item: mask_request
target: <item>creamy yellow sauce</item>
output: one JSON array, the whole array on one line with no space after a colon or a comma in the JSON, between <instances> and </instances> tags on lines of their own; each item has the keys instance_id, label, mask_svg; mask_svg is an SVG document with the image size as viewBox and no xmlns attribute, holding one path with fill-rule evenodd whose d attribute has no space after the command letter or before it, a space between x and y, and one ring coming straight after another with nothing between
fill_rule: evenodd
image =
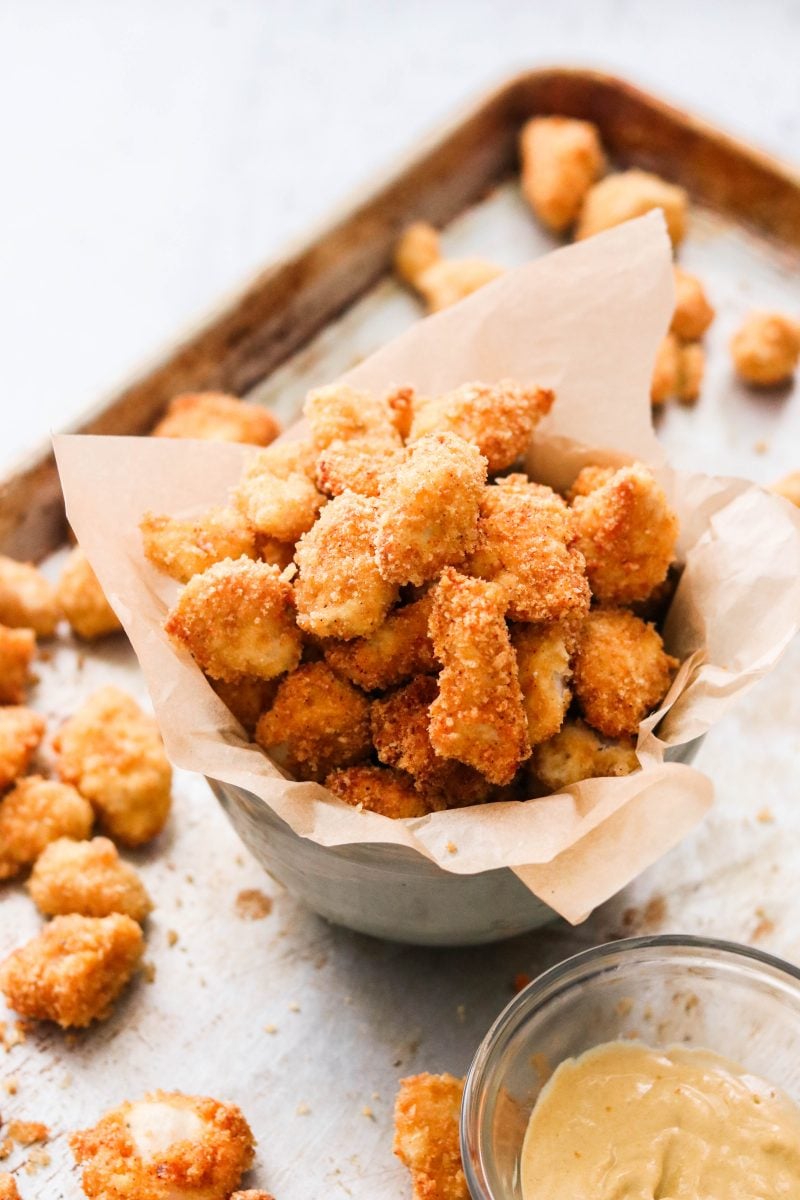
<instances>
[{"instance_id":1,"label":"creamy yellow sauce","mask_svg":"<svg viewBox=\"0 0 800 1200\"><path fill-rule=\"evenodd\" d=\"M529 1121L522 1152L521 1183L523 1200L786 1200L800 1200L800 1109L781 1092L734 1064L706 1050L681 1048L654 1050L639 1043L607 1043L560 1065L540 1095Z\"/></svg>"}]
</instances>

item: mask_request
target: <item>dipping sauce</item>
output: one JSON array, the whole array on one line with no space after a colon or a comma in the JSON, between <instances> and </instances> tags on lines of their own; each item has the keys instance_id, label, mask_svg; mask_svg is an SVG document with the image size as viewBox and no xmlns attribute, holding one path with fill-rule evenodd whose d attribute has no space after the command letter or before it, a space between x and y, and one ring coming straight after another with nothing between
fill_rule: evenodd
<instances>
[{"instance_id":1,"label":"dipping sauce","mask_svg":"<svg viewBox=\"0 0 800 1200\"><path fill-rule=\"evenodd\" d=\"M522 1150L521 1183L523 1200L783 1200L800 1198L800 1109L781 1092L734 1063L703 1049L676 1048L656 1050L637 1043L612 1041L562 1063L542 1091L530 1118Z\"/></svg>"}]
</instances>

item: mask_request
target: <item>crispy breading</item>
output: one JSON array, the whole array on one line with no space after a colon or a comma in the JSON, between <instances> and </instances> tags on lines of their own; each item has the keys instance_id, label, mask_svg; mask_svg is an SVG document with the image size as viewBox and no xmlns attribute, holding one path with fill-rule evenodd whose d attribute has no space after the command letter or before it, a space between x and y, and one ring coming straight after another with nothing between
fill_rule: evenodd
<instances>
[{"instance_id":1,"label":"crispy breading","mask_svg":"<svg viewBox=\"0 0 800 1200\"><path fill-rule=\"evenodd\" d=\"M539 782L550 792L555 792L588 778L627 775L640 768L632 738L626 737L615 740L606 738L580 720L567 720L558 733L534 748L531 764L531 770Z\"/></svg>"},{"instance_id":2,"label":"crispy breading","mask_svg":"<svg viewBox=\"0 0 800 1200\"><path fill-rule=\"evenodd\" d=\"M278 679L265 680L250 676L243 676L233 681L218 680L208 677L209 684L235 717L248 732L253 731L261 714L273 703L278 685Z\"/></svg>"},{"instance_id":3,"label":"crispy breading","mask_svg":"<svg viewBox=\"0 0 800 1200\"><path fill-rule=\"evenodd\" d=\"M408 386L400 386L392 389L385 398L390 411L391 420L404 442L410 432L415 392L413 388Z\"/></svg>"},{"instance_id":4,"label":"crispy breading","mask_svg":"<svg viewBox=\"0 0 800 1200\"><path fill-rule=\"evenodd\" d=\"M523 127L520 140L522 191L534 212L552 231L561 232L576 220L587 191L604 169L605 161L598 130L592 122L557 116L531 118Z\"/></svg>"},{"instance_id":5,"label":"crispy breading","mask_svg":"<svg viewBox=\"0 0 800 1200\"><path fill-rule=\"evenodd\" d=\"M586 496L608 483L615 475L616 469L611 466L590 465L583 468L576 477L566 495L567 502L571 505L578 496Z\"/></svg>"},{"instance_id":6,"label":"crispy breading","mask_svg":"<svg viewBox=\"0 0 800 1200\"><path fill-rule=\"evenodd\" d=\"M669 505L663 489L644 464L634 463L604 478L591 468L593 482L605 479L586 494L583 490L581 472L574 486L573 516L578 548L584 555L589 583L593 594L601 603L626 604L646 599L655 588L662 583L674 558L679 528L678 518Z\"/></svg>"},{"instance_id":7,"label":"crispy breading","mask_svg":"<svg viewBox=\"0 0 800 1200\"><path fill-rule=\"evenodd\" d=\"M686 231L688 208L688 197L684 188L668 183L657 175L636 169L611 174L593 185L586 194L580 213L576 233L577 240L586 238L656 209L662 209L670 237L675 246L682 241Z\"/></svg>"},{"instance_id":8,"label":"crispy breading","mask_svg":"<svg viewBox=\"0 0 800 1200\"><path fill-rule=\"evenodd\" d=\"M412 818L424 816L434 810L430 797L423 796L415 789L413 780L404 772L383 766L359 765L331 772L325 779L325 786L335 795L353 807L359 807L393 819Z\"/></svg>"},{"instance_id":9,"label":"crispy breading","mask_svg":"<svg viewBox=\"0 0 800 1200\"><path fill-rule=\"evenodd\" d=\"M598 608L589 613L580 630L574 664L574 692L586 721L605 735L612 738L637 732L640 721L662 700L670 685L673 672L680 663L664 651L663 642L656 629L624 609L608 609Z\"/></svg>"},{"instance_id":10,"label":"crispy breading","mask_svg":"<svg viewBox=\"0 0 800 1200\"><path fill-rule=\"evenodd\" d=\"M375 559L376 542L381 505L378 500L347 491L336 497L323 510L316 524L299 542L295 557L299 572L295 585L298 624L304 631L318 636L348 639L369 636L382 624L398 593L396 583L383 579Z\"/></svg>"},{"instance_id":11,"label":"crispy breading","mask_svg":"<svg viewBox=\"0 0 800 1200\"><path fill-rule=\"evenodd\" d=\"M60 729L52 742L58 754L57 767L61 779L74 785L92 805L101 823L114 839L128 846L140 846L160 833L167 821L171 803L171 771L155 720L141 710L132 697L113 686L107 686L94 693Z\"/></svg>"},{"instance_id":12,"label":"crispy breading","mask_svg":"<svg viewBox=\"0 0 800 1200\"><path fill-rule=\"evenodd\" d=\"M503 470L521 458L529 446L535 426L552 406L555 397L552 391L535 387L525 388L508 379L495 384L467 383L452 391L438 396L415 398L409 440L414 443L426 435L441 432L453 433L476 446L487 461L489 474Z\"/></svg>"},{"instance_id":13,"label":"crispy breading","mask_svg":"<svg viewBox=\"0 0 800 1200\"><path fill-rule=\"evenodd\" d=\"M454 758L475 768L490 781L503 786L512 780L518 767L530 755L525 714L516 661L505 620L506 594L501 585L463 576L452 568L446 568L435 588L429 628L437 657L444 666L439 678L439 694L430 707L429 735L435 751L444 757Z\"/></svg>"},{"instance_id":14,"label":"crispy breading","mask_svg":"<svg viewBox=\"0 0 800 1200\"><path fill-rule=\"evenodd\" d=\"M309 440L280 441L255 455L248 462L237 485L231 492L231 499L257 535L292 544L312 526L326 499L315 486L314 477L317 452Z\"/></svg>"},{"instance_id":15,"label":"crispy breading","mask_svg":"<svg viewBox=\"0 0 800 1200\"><path fill-rule=\"evenodd\" d=\"M36 635L32 629L12 628L0 624L0 704L20 705L24 701L26 689L30 681L30 667L36 652Z\"/></svg>"},{"instance_id":16,"label":"crispy breading","mask_svg":"<svg viewBox=\"0 0 800 1200\"><path fill-rule=\"evenodd\" d=\"M217 392L200 392L179 394L171 401L166 414L152 431L155 437L185 438L250 444L267 446L280 434L280 425L272 413L259 405L246 403L231 395Z\"/></svg>"},{"instance_id":17,"label":"crispy breading","mask_svg":"<svg viewBox=\"0 0 800 1200\"><path fill-rule=\"evenodd\" d=\"M139 525L144 554L155 567L183 584L216 563L227 558L236 559L244 556L253 559L257 557L253 530L237 509L228 506L213 508L196 517L180 518L146 512Z\"/></svg>"},{"instance_id":18,"label":"crispy breading","mask_svg":"<svg viewBox=\"0 0 800 1200\"><path fill-rule=\"evenodd\" d=\"M431 265L417 276L413 285L424 302L429 313L439 312L459 302L504 274L505 268L480 257L441 259Z\"/></svg>"},{"instance_id":19,"label":"crispy breading","mask_svg":"<svg viewBox=\"0 0 800 1200\"><path fill-rule=\"evenodd\" d=\"M436 673L438 668L428 630L428 622L432 599L427 593L418 600L390 612L383 624L369 637L347 641L329 641L324 644L325 659L333 669L366 691L388 688L404 682L417 674Z\"/></svg>"},{"instance_id":20,"label":"crispy breading","mask_svg":"<svg viewBox=\"0 0 800 1200\"><path fill-rule=\"evenodd\" d=\"M794 374L800 360L800 322L779 312L750 312L731 340L730 349L734 365L739 376L749 384L768 387L788 382ZM2 609L0 605L0 619L2 619Z\"/></svg>"},{"instance_id":21,"label":"crispy breading","mask_svg":"<svg viewBox=\"0 0 800 1200\"><path fill-rule=\"evenodd\" d=\"M423 437L408 448L406 459L383 486L375 547L376 560L382 577L391 583L420 585L434 578L445 565L459 563L474 548L477 537L478 509L486 477L486 461L476 447L449 431Z\"/></svg>"},{"instance_id":22,"label":"crispy breading","mask_svg":"<svg viewBox=\"0 0 800 1200\"><path fill-rule=\"evenodd\" d=\"M402 1079L395 1106L394 1152L411 1172L413 1200L469 1200L469 1194L463 1170L460 1147L460 1113L464 1082L448 1074L436 1075L426 1073Z\"/></svg>"},{"instance_id":23,"label":"crispy breading","mask_svg":"<svg viewBox=\"0 0 800 1200\"><path fill-rule=\"evenodd\" d=\"M303 413L310 427L313 444L319 452L335 443L368 437L375 445L381 440L391 447L401 448L402 440L393 420L393 411L386 397L358 391L344 384L333 384L310 391L304 404Z\"/></svg>"},{"instance_id":24,"label":"crispy breading","mask_svg":"<svg viewBox=\"0 0 800 1200\"><path fill-rule=\"evenodd\" d=\"M40 637L52 636L62 615L59 606L55 588L32 563L22 562L0 555L0 623L13 628L30 628Z\"/></svg>"},{"instance_id":25,"label":"crispy breading","mask_svg":"<svg viewBox=\"0 0 800 1200\"><path fill-rule=\"evenodd\" d=\"M0 1174L0 1200L21 1200L14 1177L10 1174L4 1172Z\"/></svg>"},{"instance_id":26,"label":"crispy breading","mask_svg":"<svg viewBox=\"0 0 800 1200\"><path fill-rule=\"evenodd\" d=\"M576 639L574 622L568 621L537 625L527 624L512 625L511 638L517 659L519 678L528 725L529 742L532 747L551 737L561 728L571 701L570 681L572 674L571 659Z\"/></svg>"},{"instance_id":27,"label":"crispy breading","mask_svg":"<svg viewBox=\"0 0 800 1200\"><path fill-rule=\"evenodd\" d=\"M145 943L139 925L128 916L113 914L100 919L77 915L57 916L36 936L9 956L0 967L0 987L10 1007L25 1017L52 1021L65 1028L80 1028L109 1016L114 1002L133 974L142 956Z\"/></svg>"},{"instance_id":28,"label":"crispy breading","mask_svg":"<svg viewBox=\"0 0 800 1200\"><path fill-rule=\"evenodd\" d=\"M394 269L401 280L413 287L421 274L440 260L442 256L439 234L433 226L426 222L419 221L411 224L403 232L396 245L394 255Z\"/></svg>"},{"instance_id":29,"label":"crispy breading","mask_svg":"<svg viewBox=\"0 0 800 1200\"><path fill-rule=\"evenodd\" d=\"M714 319L715 311L708 299L703 285L700 279L676 265L674 269L674 276L676 296L676 304L670 328L675 335L685 341L694 341L702 337Z\"/></svg>"},{"instance_id":30,"label":"crispy breading","mask_svg":"<svg viewBox=\"0 0 800 1200\"><path fill-rule=\"evenodd\" d=\"M137 1101L124 1103L106 1113L94 1127L73 1134L69 1140L77 1164L82 1168L82 1188L89 1200L210 1200L226 1200L253 1162L255 1142L252 1132L239 1107L206 1097L186 1095L178 1092L154 1091Z\"/></svg>"},{"instance_id":31,"label":"crispy breading","mask_svg":"<svg viewBox=\"0 0 800 1200\"><path fill-rule=\"evenodd\" d=\"M39 714L24 706L2 706L0 710L0 790L4 789L22 774L27 768L44 734L45 722Z\"/></svg>"},{"instance_id":32,"label":"crispy breading","mask_svg":"<svg viewBox=\"0 0 800 1200\"><path fill-rule=\"evenodd\" d=\"M295 620L294 599L291 586L272 565L242 557L236 560L226 559L213 565L187 583L165 621L164 629L175 642L189 651L197 663L207 675L230 682L244 675L270 679L296 667L301 655L301 636Z\"/></svg>"},{"instance_id":33,"label":"crispy breading","mask_svg":"<svg viewBox=\"0 0 800 1200\"><path fill-rule=\"evenodd\" d=\"M294 561L295 544L282 542L277 539L257 534L255 538L257 557L262 561L275 566L282 572Z\"/></svg>"},{"instance_id":34,"label":"crispy breading","mask_svg":"<svg viewBox=\"0 0 800 1200\"><path fill-rule=\"evenodd\" d=\"M255 730L255 740L266 749L286 745L288 753L288 765L299 778L321 780L334 768L348 766L367 757L371 748L369 729L369 701L359 690L336 676L324 662L310 662L299 667L280 682L273 705L260 718Z\"/></svg>"},{"instance_id":35,"label":"crispy breading","mask_svg":"<svg viewBox=\"0 0 800 1200\"><path fill-rule=\"evenodd\" d=\"M254 1189L249 1189L245 1191L237 1191L230 1196L230 1200L274 1200L274 1197L262 1190Z\"/></svg>"},{"instance_id":36,"label":"crispy breading","mask_svg":"<svg viewBox=\"0 0 800 1200\"><path fill-rule=\"evenodd\" d=\"M399 465L403 458L403 453L399 445L388 443L383 436L364 435L346 440L337 439L320 452L316 469L316 482L319 489L330 496L337 496L347 489L366 496L378 496L388 472Z\"/></svg>"},{"instance_id":37,"label":"crispy breading","mask_svg":"<svg viewBox=\"0 0 800 1200\"><path fill-rule=\"evenodd\" d=\"M781 479L770 485L769 490L778 495L788 500L795 505L800 507L800 471L794 471L789 473Z\"/></svg>"},{"instance_id":38,"label":"crispy breading","mask_svg":"<svg viewBox=\"0 0 800 1200\"><path fill-rule=\"evenodd\" d=\"M50 843L62 837L80 839L89 837L93 821L93 810L88 801L71 785L45 779L40 776L30 776L19 780L0 802L0 879L8 878L34 863Z\"/></svg>"},{"instance_id":39,"label":"crispy breading","mask_svg":"<svg viewBox=\"0 0 800 1200\"><path fill-rule=\"evenodd\" d=\"M57 586L57 596L58 602L74 633L85 640L94 640L118 631L122 628L118 618L109 604L98 579L80 547L75 547L70 553L64 565Z\"/></svg>"},{"instance_id":40,"label":"crispy breading","mask_svg":"<svg viewBox=\"0 0 800 1200\"><path fill-rule=\"evenodd\" d=\"M103 917L113 913L124 914L141 923L152 910L152 902L138 874L133 866L121 860L114 844L107 838L97 837L89 841L75 841L71 835L62 837L49 843L38 858L27 885L33 901L44 915L53 916L75 913L92 917Z\"/></svg>"},{"instance_id":41,"label":"crispy breading","mask_svg":"<svg viewBox=\"0 0 800 1200\"><path fill-rule=\"evenodd\" d=\"M691 404L698 398L705 369L705 354L701 345L695 342L683 343L671 331L662 340L657 351L651 383L651 404L659 406L674 397L684 404Z\"/></svg>"}]
</instances>

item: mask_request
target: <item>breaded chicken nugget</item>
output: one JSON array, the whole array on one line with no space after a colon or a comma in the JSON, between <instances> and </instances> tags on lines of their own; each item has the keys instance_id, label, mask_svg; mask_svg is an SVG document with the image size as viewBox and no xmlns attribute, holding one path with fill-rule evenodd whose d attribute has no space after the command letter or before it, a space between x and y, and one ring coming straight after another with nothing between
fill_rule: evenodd
<instances>
[{"instance_id":1,"label":"breaded chicken nugget","mask_svg":"<svg viewBox=\"0 0 800 1200\"><path fill-rule=\"evenodd\" d=\"M434 810L430 797L423 796L415 789L413 780L403 772L389 768L367 765L360 765L334 771L325 778L325 786L335 795L353 807L359 807L393 819L412 818L424 816Z\"/></svg>"},{"instance_id":2,"label":"breaded chicken nugget","mask_svg":"<svg viewBox=\"0 0 800 1200\"><path fill-rule=\"evenodd\" d=\"M152 910L152 902L136 870L129 864L121 860L114 844L107 838L97 837L89 841L75 841L72 835L59 838L47 845L37 860L27 885L33 901L45 916L54 916L74 913L91 917L104 917L114 913L124 914L141 923Z\"/></svg>"},{"instance_id":3,"label":"breaded chicken nugget","mask_svg":"<svg viewBox=\"0 0 800 1200\"><path fill-rule=\"evenodd\" d=\"M4 1172L0 1174L0 1200L21 1200L14 1177L10 1174Z\"/></svg>"},{"instance_id":4,"label":"breaded chicken nugget","mask_svg":"<svg viewBox=\"0 0 800 1200\"><path fill-rule=\"evenodd\" d=\"M580 630L574 664L574 690L586 721L610 738L636 732L641 721L664 698L679 662L664 651L662 639L655 629L625 609L600 609L590 612Z\"/></svg>"},{"instance_id":5,"label":"breaded chicken nugget","mask_svg":"<svg viewBox=\"0 0 800 1200\"><path fill-rule=\"evenodd\" d=\"M118 631L122 628L120 622L107 600L100 583L80 547L75 547L70 553L61 573L57 587L58 602L74 633L85 640L94 640Z\"/></svg>"},{"instance_id":6,"label":"breaded chicken nugget","mask_svg":"<svg viewBox=\"0 0 800 1200\"><path fill-rule=\"evenodd\" d=\"M402 462L403 453L399 446L387 443L381 434L377 437L367 435L346 440L336 440L321 451L316 468L316 482L319 489L330 496L336 496L348 489L364 496L377 496L388 473Z\"/></svg>"},{"instance_id":7,"label":"breaded chicken nugget","mask_svg":"<svg viewBox=\"0 0 800 1200\"><path fill-rule=\"evenodd\" d=\"M266 680L248 676L243 676L234 681L215 680L209 677L208 682L233 715L248 732L253 731L261 714L273 704L278 685L278 679Z\"/></svg>"},{"instance_id":8,"label":"breaded chicken nugget","mask_svg":"<svg viewBox=\"0 0 800 1200\"><path fill-rule=\"evenodd\" d=\"M314 477L317 452L310 441L281 441L253 456L231 494L232 501L258 536L292 544L312 526L326 498L315 487Z\"/></svg>"},{"instance_id":9,"label":"breaded chicken nugget","mask_svg":"<svg viewBox=\"0 0 800 1200\"><path fill-rule=\"evenodd\" d=\"M754 312L749 314L731 340L730 347L735 369L742 379L755 386L775 386L789 381L797 368L800 357L800 322L779 313L771 312ZM2 606L0 602L0 619L2 619Z\"/></svg>"},{"instance_id":10,"label":"breaded chicken nugget","mask_svg":"<svg viewBox=\"0 0 800 1200\"><path fill-rule=\"evenodd\" d=\"M144 555L153 565L181 583L185 583L219 561L244 557L257 558L254 532L240 512L233 507L216 507L194 518L177 518L146 512L140 523Z\"/></svg>"},{"instance_id":11,"label":"breaded chicken nugget","mask_svg":"<svg viewBox=\"0 0 800 1200\"><path fill-rule=\"evenodd\" d=\"M442 259L440 238L436 229L427 222L420 221L413 223L406 228L397 242L394 254L394 267L396 273L402 281L413 287L421 274Z\"/></svg>"},{"instance_id":12,"label":"breaded chicken nugget","mask_svg":"<svg viewBox=\"0 0 800 1200\"><path fill-rule=\"evenodd\" d=\"M593 595L602 603L625 604L644 599L665 579L674 556L679 529L678 517L670 507L662 488L643 464L636 463L608 475L591 467L588 486L593 488L586 493L583 469L573 486L573 517L578 546L586 561L586 570Z\"/></svg>"},{"instance_id":13,"label":"breaded chicken nugget","mask_svg":"<svg viewBox=\"0 0 800 1200\"><path fill-rule=\"evenodd\" d=\"M524 124L520 139L522 191L534 212L552 231L561 232L576 220L587 191L604 169L605 160L597 127L591 122L555 116L533 118Z\"/></svg>"},{"instance_id":14,"label":"breaded chicken nugget","mask_svg":"<svg viewBox=\"0 0 800 1200\"><path fill-rule=\"evenodd\" d=\"M386 398L355 390L348 385L334 384L312 390L307 397L302 411L310 427L312 440L317 451L322 451L336 442L345 442L366 437L376 444L383 440L388 446L400 448L402 441L393 419L393 411Z\"/></svg>"},{"instance_id":15,"label":"breaded chicken nugget","mask_svg":"<svg viewBox=\"0 0 800 1200\"><path fill-rule=\"evenodd\" d=\"M255 1141L249 1125L238 1107L206 1097L156 1091L135 1102L126 1102L106 1113L94 1127L73 1134L69 1140L76 1161L82 1168L82 1186L86 1197L95 1200L226 1200L253 1162Z\"/></svg>"},{"instance_id":16,"label":"breaded chicken nugget","mask_svg":"<svg viewBox=\"0 0 800 1200\"><path fill-rule=\"evenodd\" d=\"M476 544L479 505L486 477L486 461L476 447L449 431L425 436L408 448L406 460L383 485L381 497L382 505L375 544L375 556L381 576L391 583L420 585L435 577L444 565L460 563Z\"/></svg>"},{"instance_id":17,"label":"breaded chicken nugget","mask_svg":"<svg viewBox=\"0 0 800 1200\"><path fill-rule=\"evenodd\" d=\"M441 396L415 398L409 441L414 442L429 434L443 432L453 433L476 446L487 461L489 474L503 470L521 458L529 446L533 431L542 416L548 413L554 401L553 391L537 388L524 388L512 381L506 380L495 384L469 383Z\"/></svg>"},{"instance_id":18,"label":"breaded chicken nugget","mask_svg":"<svg viewBox=\"0 0 800 1200\"><path fill-rule=\"evenodd\" d=\"M256 545L257 557L262 561L275 566L282 572L294 561L295 543L285 543L272 538L261 535L256 535Z\"/></svg>"},{"instance_id":19,"label":"breaded chicken nugget","mask_svg":"<svg viewBox=\"0 0 800 1200\"><path fill-rule=\"evenodd\" d=\"M236 560L225 559L189 580L166 619L164 629L176 643L186 648L207 675L230 682L244 675L267 679L273 678L297 666L301 652L301 636L296 624L291 585L281 577L276 567L242 557Z\"/></svg>"},{"instance_id":20,"label":"breaded chicken nugget","mask_svg":"<svg viewBox=\"0 0 800 1200\"><path fill-rule=\"evenodd\" d=\"M321 781L333 768L349 766L367 757L371 748L369 729L369 703L365 696L350 684L338 678L324 662L311 662L300 666L281 681L272 707L261 716L255 729L255 740L266 749L286 745L288 752L288 766L301 778Z\"/></svg>"},{"instance_id":21,"label":"breaded chicken nugget","mask_svg":"<svg viewBox=\"0 0 800 1200\"><path fill-rule=\"evenodd\" d=\"M61 617L61 613L54 586L42 575L32 563L20 562L0 555L0 623L13 628L30 628L40 637L52 636Z\"/></svg>"},{"instance_id":22,"label":"breaded chicken nugget","mask_svg":"<svg viewBox=\"0 0 800 1200\"><path fill-rule=\"evenodd\" d=\"M0 879L8 878L34 863L50 843L62 837L80 839L89 837L93 821L93 812L90 804L69 784L46 780L39 775L20 779L0 802Z\"/></svg>"},{"instance_id":23,"label":"breaded chicken nugget","mask_svg":"<svg viewBox=\"0 0 800 1200\"><path fill-rule=\"evenodd\" d=\"M64 1028L81 1028L109 1016L114 1002L133 974L142 956L145 943L139 925L125 915L113 914L100 919L74 915L55 917L38 935L8 957L0 967L0 987L10 1007L25 1017L52 1021Z\"/></svg>"},{"instance_id":24,"label":"breaded chicken nugget","mask_svg":"<svg viewBox=\"0 0 800 1200\"><path fill-rule=\"evenodd\" d=\"M11 628L0 624L0 704L20 705L24 701L26 688L30 680L30 667L36 652L36 635L32 629Z\"/></svg>"},{"instance_id":25,"label":"breaded chicken nugget","mask_svg":"<svg viewBox=\"0 0 800 1200\"><path fill-rule=\"evenodd\" d=\"M460 1148L460 1113L464 1082L448 1074L436 1075L426 1073L402 1079L395 1106L395 1121L394 1152L411 1172L413 1200L469 1200L469 1193L463 1171Z\"/></svg>"},{"instance_id":26,"label":"breaded chicken nugget","mask_svg":"<svg viewBox=\"0 0 800 1200\"><path fill-rule=\"evenodd\" d=\"M534 748L530 767L536 778L549 792L557 792L584 779L598 777L627 775L639 769L640 764L636 756L633 738L626 737L615 740L606 738L579 720L567 720L557 734Z\"/></svg>"},{"instance_id":27,"label":"breaded chicken nugget","mask_svg":"<svg viewBox=\"0 0 800 1200\"><path fill-rule=\"evenodd\" d=\"M788 474L778 481L772 484L769 489L775 494L779 495L788 500L796 506L800 507L800 471L793 471Z\"/></svg>"},{"instance_id":28,"label":"breaded chicken nugget","mask_svg":"<svg viewBox=\"0 0 800 1200\"><path fill-rule=\"evenodd\" d=\"M538 625L530 624L512 626L511 638L517 659L519 678L528 725L529 745L534 746L551 737L561 728L571 701L570 681L572 674L571 659L576 640L574 622L566 621Z\"/></svg>"},{"instance_id":29,"label":"breaded chicken nugget","mask_svg":"<svg viewBox=\"0 0 800 1200\"><path fill-rule=\"evenodd\" d=\"M676 265L674 271L676 298L676 304L670 328L675 335L685 341L694 341L702 337L714 319L715 311L708 299L703 285L700 279Z\"/></svg>"},{"instance_id":30,"label":"breaded chicken nugget","mask_svg":"<svg viewBox=\"0 0 800 1200\"><path fill-rule=\"evenodd\" d=\"M656 175L636 169L611 174L593 185L586 194L580 213L576 234L578 240L589 237L656 209L662 209L673 245L680 243L685 235L688 209L688 196L683 188L668 183Z\"/></svg>"},{"instance_id":31,"label":"breaded chicken nugget","mask_svg":"<svg viewBox=\"0 0 800 1200\"><path fill-rule=\"evenodd\" d=\"M22 706L0 707L0 790L4 789L26 770L44 734L45 722L39 715L30 709Z\"/></svg>"},{"instance_id":32,"label":"breaded chicken nugget","mask_svg":"<svg viewBox=\"0 0 800 1200\"><path fill-rule=\"evenodd\" d=\"M418 275L413 285L426 305L428 313L439 312L459 302L504 274L505 268L482 258L471 257L438 260Z\"/></svg>"},{"instance_id":33,"label":"breaded chicken nugget","mask_svg":"<svg viewBox=\"0 0 800 1200\"><path fill-rule=\"evenodd\" d=\"M305 631L320 637L349 639L369 636L382 624L398 593L397 583L382 577L375 556L381 502L347 491L330 501L314 526L299 542L295 556L299 572L295 587L298 625Z\"/></svg>"},{"instance_id":34,"label":"breaded chicken nugget","mask_svg":"<svg viewBox=\"0 0 800 1200\"><path fill-rule=\"evenodd\" d=\"M215 392L201 392L180 394L171 401L166 414L153 430L153 437L185 438L251 444L268 446L280 434L280 425L272 413L258 405L246 403L231 395Z\"/></svg>"},{"instance_id":35,"label":"breaded chicken nugget","mask_svg":"<svg viewBox=\"0 0 800 1200\"><path fill-rule=\"evenodd\" d=\"M405 681L415 675L438 672L438 666L428 632L428 622L432 600L429 593L418 600L392 611L383 623L370 637L346 641L329 641L324 644L325 659L335 671L366 691L389 688Z\"/></svg>"},{"instance_id":36,"label":"breaded chicken nugget","mask_svg":"<svg viewBox=\"0 0 800 1200\"><path fill-rule=\"evenodd\" d=\"M401 439L405 441L409 434L411 425L415 392L413 388L408 386L401 386L393 389L386 395L386 402L389 408L392 422L400 435Z\"/></svg>"},{"instance_id":37,"label":"breaded chicken nugget","mask_svg":"<svg viewBox=\"0 0 800 1200\"><path fill-rule=\"evenodd\" d=\"M662 340L657 351L651 383L651 404L659 406L674 397L684 404L691 404L698 398L705 369L705 356L702 346L695 342L681 343L674 333L668 333Z\"/></svg>"},{"instance_id":38,"label":"breaded chicken nugget","mask_svg":"<svg viewBox=\"0 0 800 1200\"><path fill-rule=\"evenodd\" d=\"M429 736L436 753L470 765L492 782L503 786L512 780L518 767L530 755L525 714L516 661L505 620L506 594L501 586L462 575L447 567L435 588L429 628L437 657L444 666L439 678L439 694L430 707Z\"/></svg>"},{"instance_id":39,"label":"breaded chicken nugget","mask_svg":"<svg viewBox=\"0 0 800 1200\"><path fill-rule=\"evenodd\" d=\"M59 730L52 743L58 754L57 768L61 779L74 785L91 804L104 827L113 838L127 846L140 846L153 838L163 829L170 811L171 770L155 720L141 710L133 698L112 685L96 691Z\"/></svg>"}]
</instances>

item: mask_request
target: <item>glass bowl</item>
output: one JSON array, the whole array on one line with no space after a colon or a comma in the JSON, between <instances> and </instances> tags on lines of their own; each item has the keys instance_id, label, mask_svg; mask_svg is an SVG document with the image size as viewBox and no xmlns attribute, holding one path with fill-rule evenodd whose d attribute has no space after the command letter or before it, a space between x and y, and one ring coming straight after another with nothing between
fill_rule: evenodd
<instances>
[{"instance_id":1,"label":"glass bowl","mask_svg":"<svg viewBox=\"0 0 800 1200\"><path fill-rule=\"evenodd\" d=\"M682 936L665 935L622 940L585 951L548 970L515 997L492 1026L476 1054L466 1080L461 1121L462 1158L472 1200L521 1200L520 1155L530 1113L547 1078L565 1058L578 1055L604 1042L633 1038L663 1049L676 1044L706 1048L733 1061L781 1089L795 1102L800 1104L800 971L775 957L732 943Z\"/></svg>"}]
</instances>

